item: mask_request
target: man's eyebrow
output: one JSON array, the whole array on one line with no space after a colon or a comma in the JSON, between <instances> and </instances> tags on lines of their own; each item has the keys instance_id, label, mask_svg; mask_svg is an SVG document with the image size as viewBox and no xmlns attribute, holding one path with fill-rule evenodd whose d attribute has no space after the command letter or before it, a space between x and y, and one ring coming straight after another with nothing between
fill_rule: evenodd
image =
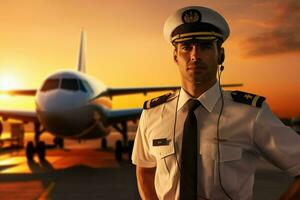
<instances>
[{"instance_id":1,"label":"man's eyebrow","mask_svg":"<svg viewBox=\"0 0 300 200\"><path fill-rule=\"evenodd\" d=\"M214 43L214 41L200 41L196 44L203 45L213 45Z\"/></svg>"},{"instance_id":2,"label":"man's eyebrow","mask_svg":"<svg viewBox=\"0 0 300 200\"><path fill-rule=\"evenodd\" d=\"M202 41L192 42L186 41L188 42L184 42L178 43L182 46L197 45L213 45L214 43L214 41Z\"/></svg>"},{"instance_id":3,"label":"man's eyebrow","mask_svg":"<svg viewBox=\"0 0 300 200\"><path fill-rule=\"evenodd\" d=\"M183 42L179 44L182 46L188 46L194 43L190 42Z\"/></svg>"}]
</instances>

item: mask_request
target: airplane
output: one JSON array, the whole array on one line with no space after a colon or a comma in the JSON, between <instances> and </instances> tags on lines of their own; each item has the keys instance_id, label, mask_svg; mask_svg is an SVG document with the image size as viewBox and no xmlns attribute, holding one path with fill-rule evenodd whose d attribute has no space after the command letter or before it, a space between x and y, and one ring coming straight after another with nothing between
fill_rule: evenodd
<instances>
[{"instance_id":1,"label":"airplane","mask_svg":"<svg viewBox=\"0 0 300 200\"><path fill-rule=\"evenodd\" d=\"M64 148L64 138L79 140L88 139L102 138L101 143L102 148L108 147L106 137L114 127L122 135L123 141L120 140L116 141L115 150L115 158L121 161L123 152L127 152L130 158L133 146L133 141L128 141L127 122L138 120L143 108L125 109L111 109L112 105L111 98L114 96L141 93L145 95L149 92L168 91L179 90L180 86L117 88L111 88L107 87L101 82L90 76L85 73L85 47L84 30L81 34L77 71L73 70L61 70L49 75L43 82L39 89L28 89L1 91L0 93L15 95L35 96L36 109L33 111L27 111L0 109L0 116L2 120L13 119L21 120L25 123L32 122L34 125L34 141L29 141L26 146L26 154L27 160L32 161L36 152L40 160L44 160L46 155L46 146L44 142L40 140L40 136L43 132L47 131L55 136L54 144L59 147ZM242 86L242 84L226 84L221 87L233 87ZM0 134L3 129L0 120Z\"/></svg>"}]
</instances>

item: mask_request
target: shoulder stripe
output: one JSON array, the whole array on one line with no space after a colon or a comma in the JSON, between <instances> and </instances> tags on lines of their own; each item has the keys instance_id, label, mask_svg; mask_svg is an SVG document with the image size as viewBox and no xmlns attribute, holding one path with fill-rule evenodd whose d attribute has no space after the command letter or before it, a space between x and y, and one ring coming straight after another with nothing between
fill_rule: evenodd
<instances>
[{"instance_id":1,"label":"shoulder stripe","mask_svg":"<svg viewBox=\"0 0 300 200\"><path fill-rule=\"evenodd\" d=\"M149 108L150 108L150 105L151 101L150 100L145 102L146 104L147 105L143 107L146 108L144 107Z\"/></svg>"},{"instance_id":2,"label":"shoulder stripe","mask_svg":"<svg viewBox=\"0 0 300 200\"><path fill-rule=\"evenodd\" d=\"M256 107L261 107L263 102L264 102L266 98L261 96L249 93L248 93L241 91L232 91L231 94L233 101L241 103L250 105Z\"/></svg>"},{"instance_id":3,"label":"shoulder stripe","mask_svg":"<svg viewBox=\"0 0 300 200\"><path fill-rule=\"evenodd\" d=\"M256 106L257 102L258 101L260 97L256 95L253 99L252 102L252 106Z\"/></svg>"},{"instance_id":4,"label":"shoulder stripe","mask_svg":"<svg viewBox=\"0 0 300 200\"><path fill-rule=\"evenodd\" d=\"M166 94L152 99L144 102L144 104L143 108L145 109L149 109L157 106L169 101L173 99L177 96L177 95L176 91L175 93L168 93Z\"/></svg>"}]
</instances>

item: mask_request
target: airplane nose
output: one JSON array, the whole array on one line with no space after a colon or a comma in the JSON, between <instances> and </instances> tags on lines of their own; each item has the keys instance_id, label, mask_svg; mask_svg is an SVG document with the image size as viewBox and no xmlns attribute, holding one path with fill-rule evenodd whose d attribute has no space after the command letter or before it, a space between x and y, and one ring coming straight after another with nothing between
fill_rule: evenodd
<instances>
[{"instance_id":1,"label":"airplane nose","mask_svg":"<svg viewBox=\"0 0 300 200\"><path fill-rule=\"evenodd\" d=\"M38 108L43 112L61 112L76 108L82 105L87 102L88 99L86 95L80 92L75 92L56 90L58 91L53 91L41 94L38 95L36 103Z\"/></svg>"}]
</instances>

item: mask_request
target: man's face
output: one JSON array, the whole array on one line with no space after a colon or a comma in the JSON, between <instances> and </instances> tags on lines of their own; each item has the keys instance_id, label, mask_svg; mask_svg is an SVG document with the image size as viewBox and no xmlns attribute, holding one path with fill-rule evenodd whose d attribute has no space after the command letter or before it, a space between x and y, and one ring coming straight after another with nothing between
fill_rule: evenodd
<instances>
[{"instance_id":1,"label":"man's face","mask_svg":"<svg viewBox=\"0 0 300 200\"><path fill-rule=\"evenodd\" d=\"M181 75L182 81L187 81L197 85L202 85L207 83L211 83L212 81L216 81L216 76L218 65L218 56L219 52L215 41L200 41L195 40L191 41L188 41L175 44L177 45L174 51L174 61L178 64Z\"/></svg>"}]
</instances>

